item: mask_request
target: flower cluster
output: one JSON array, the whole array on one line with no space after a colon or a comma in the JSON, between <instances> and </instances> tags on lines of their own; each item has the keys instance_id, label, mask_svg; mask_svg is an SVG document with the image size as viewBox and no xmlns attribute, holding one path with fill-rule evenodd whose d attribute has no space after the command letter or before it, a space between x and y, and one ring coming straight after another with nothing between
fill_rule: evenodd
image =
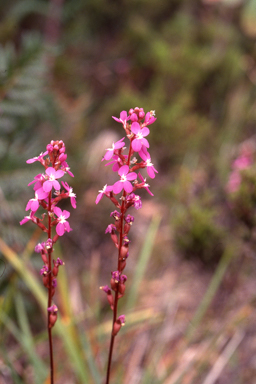
<instances>
[{"instance_id":1,"label":"flower cluster","mask_svg":"<svg viewBox=\"0 0 256 384\"><path fill-rule=\"evenodd\" d=\"M37 175L34 178L28 185L33 185L35 197L29 200L26 207L26 211L30 210L30 214L20 221L21 225L29 221L34 223L47 233L47 241L37 244L35 251L41 255L44 265L40 271L43 281L44 286L48 289L48 294L49 298L48 303L48 325L51 329L57 318L57 306L52 304L52 299L54 295L57 282L58 268L65 263L58 258L56 261L51 259L54 244L61 235L72 230L67 220L71 213L56 206L63 199L70 198L72 207L76 209L76 196L73 192L73 190L65 181L60 184L59 180L67 173L73 177L69 167L66 161L67 157L65 150L65 144L61 141L51 141L46 148L46 152L42 153L37 157L27 160L28 165L35 162L40 162L45 171ZM43 214L39 217L35 216L41 206L47 213L47 215ZM53 228L57 230L53 236Z\"/></svg>"},{"instance_id":2,"label":"flower cluster","mask_svg":"<svg viewBox=\"0 0 256 384\"><path fill-rule=\"evenodd\" d=\"M151 160L151 157L148 151L150 145L146 137L150 134L148 126L154 123L156 119L154 110L145 114L143 108L136 107L135 109L130 109L128 113L126 111L122 111L119 118L113 117L114 120L121 124L130 143L126 153L125 137L112 144L112 147L107 149L105 154L102 160L108 161L105 165L112 165L112 170L117 173L118 179L113 185L105 185L99 192L96 199L96 205L105 196L110 199L116 208L110 215L114 219L114 223L109 224L105 232L110 234L112 240L115 246L118 250L118 261L117 270L111 273L110 287L107 285L100 288L107 294L107 299L114 314L112 336L115 336L125 321L124 315L117 317L116 312L118 299L124 295L127 277L123 273L129 253L129 243L128 234L135 218L126 212L131 207L137 209L141 208L142 204L140 196L136 194L138 190L144 189L153 197L153 193L149 190L149 185L139 171L145 167L148 175L153 180L157 172ZM122 192L120 199L115 196Z\"/></svg>"}]
</instances>

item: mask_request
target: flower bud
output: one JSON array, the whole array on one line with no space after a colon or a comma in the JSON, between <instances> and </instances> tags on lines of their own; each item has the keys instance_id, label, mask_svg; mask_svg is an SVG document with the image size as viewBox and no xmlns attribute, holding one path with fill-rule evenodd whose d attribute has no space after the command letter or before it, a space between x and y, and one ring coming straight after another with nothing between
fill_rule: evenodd
<instances>
[{"instance_id":1,"label":"flower bud","mask_svg":"<svg viewBox=\"0 0 256 384\"><path fill-rule=\"evenodd\" d=\"M47 309L47 310L49 313L49 324L48 322L49 328L52 328L54 325L57 319L57 315L58 309L56 305L52 305L52 306Z\"/></svg>"},{"instance_id":2,"label":"flower bud","mask_svg":"<svg viewBox=\"0 0 256 384\"><path fill-rule=\"evenodd\" d=\"M125 325L125 317L126 316L122 315L121 316L120 315L114 324L113 329L113 336L116 336L119 331L121 327Z\"/></svg>"}]
</instances>

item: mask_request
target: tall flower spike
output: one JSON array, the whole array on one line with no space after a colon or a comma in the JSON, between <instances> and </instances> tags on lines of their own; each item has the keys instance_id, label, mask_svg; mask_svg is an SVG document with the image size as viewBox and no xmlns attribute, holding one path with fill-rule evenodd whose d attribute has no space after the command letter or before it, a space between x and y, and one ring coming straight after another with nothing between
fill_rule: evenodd
<instances>
[{"instance_id":1,"label":"tall flower spike","mask_svg":"<svg viewBox=\"0 0 256 384\"><path fill-rule=\"evenodd\" d=\"M146 114L143 109L137 107L128 111L128 114L125 110L120 113L120 118L113 117L114 120L122 124L129 143L126 154L125 149L124 137L112 145L112 148L108 148L103 160L111 161L104 165L113 165L112 169L119 178L111 187L106 184L96 197L96 205L105 196L110 199L115 206L115 210L110 215L114 220L114 224L109 224L106 229L105 233L109 233L114 244L118 251L117 258L117 266L113 268L110 281L110 289L108 285L100 288L107 294L107 299L113 312L113 321L106 378L106 384L109 384L113 348L115 337L125 322L125 315L117 316L118 301L125 295L125 284L127 277L123 273L129 253L129 240L127 236L135 217L126 214L127 210L131 207L138 209L142 206L140 195L135 195L134 191L144 188L152 195L148 185L140 173L134 172L140 169L147 168L148 175L153 179L157 171L152 164L151 158L147 150L149 143L146 138L150 132L146 125L152 124L156 119L152 110ZM140 163L137 162L136 151L140 155L143 161ZM114 196L120 193L122 193L119 198ZM138 175L141 182L137 180Z\"/></svg>"},{"instance_id":2,"label":"tall flower spike","mask_svg":"<svg viewBox=\"0 0 256 384\"><path fill-rule=\"evenodd\" d=\"M51 258L54 251L53 246L60 236L64 235L65 232L70 232L71 228L67 220L71 214L67 211L61 209L56 205L64 198L70 197L72 207L76 209L76 196L73 192L73 190L67 183L61 182L67 192L60 192L61 186L58 180L63 177L65 173L73 176L69 169L66 159L65 146L63 141L52 141L47 146L47 151L34 158L27 160L27 164L32 164L38 160L44 168L43 172L35 176L33 181L29 183L29 186L34 184L34 188L35 197L30 199L26 206L26 211L30 209L30 214L20 221L20 226L29 221L37 225L43 232L47 233L46 241L38 244L35 248L35 252L40 253L44 264L40 271L43 284L48 291L48 304L47 308L49 349L50 359L50 383L54 384L54 373L52 329L57 319L58 308L52 302L57 285L58 267L65 264L58 257L56 262ZM40 209L47 211L40 218L35 216L36 212ZM52 188L54 188L57 197L52 198ZM55 227L56 234L52 233Z\"/></svg>"}]
</instances>

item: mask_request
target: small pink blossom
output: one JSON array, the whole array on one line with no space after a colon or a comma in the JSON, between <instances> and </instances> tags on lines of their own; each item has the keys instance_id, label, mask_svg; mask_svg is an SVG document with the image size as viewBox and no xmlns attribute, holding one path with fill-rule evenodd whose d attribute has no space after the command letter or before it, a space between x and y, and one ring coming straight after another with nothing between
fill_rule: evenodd
<instances>
[{"instance_id":1,"label":"small pink blossom","mask_svg":"<svg viewBox=\"0 0 256 384\"><path fill-rule=\"evenodd\" d=\"M62 236L66 230L67 233L68 231L69 233L72 229L71 230L69 223L65 220L69 218L70 214L71 213L65 210L62 211L59 207L55 207L54 210L54 215L55 213L57 217L58 215L58 220L57 218L58 223L56 227L56 231L59 236Z\"/></svg>"},{"instance_id":2,"label":"small pink blossom","mask_svg":"<svg viewBox=\"0 0 256 384\"><path fill-rule=\"evenodd\" d=\"M148 125L152 124L156 121L156 117L153 115L155 115L155 111L151 111L147 113L145 117L144 124L144 125Z\"/></svg>"},{"instance_id":3,"label":"small pink blossom","mask_svg":"<svg viewBox=\"0 0 256 384\"><path fill-rule=\"evenodd\" d=\"M33 189L35 190L35 191L41 188L43 184L44 180L45 182L45 176L43 174L39 174L35 176L33 181L32 181L27 185L29 186L33 184L34 182L35 184Z\"/></svg>"},{"instance_id":4,"label":"small pink blossom","mask_svg":"<svg viewBox=\"0 0 256 384\"><path fill-rule=\"evenodd\" d=\"M153 196L154 196L153 194L149 189L150 185L146 183L146 178L144 179L140 173L139 171L138 175L141 180L142 180L143 184L142 183L142 188L145 188L150 195Z\"/></svg>"},{"instance_id":5,"label":"small pink blossom","mask_svg":"<svg viewBox=\"0 0 256 384\"><path fill-rule=\"evenodd\" d=\"M63 161L61 164L61 169L63 172L67 172L71 177L74 177L74 175L70 170L70 168L66 161Z\"/></svg>"},{"instance_id":6,"label":"small pink blossom","mask_svg":"<svg viewBox=\"0 0 256 384\"><path fill-rule=\"evenodd\" d=\"M149 148L149 144L146 138L144 137L146 136L150 133L149 129L146 127L142 128L141 130L140 125L138 122L133 122L131 126L131 131L134 133L135 137L132 141L132 147L134 151L139 152L141 149L143 145L148 148Z\"/></svg>"},{"instance_id":7,"label":"small pink blossom","mask_svg":"<svg viewBox=\"0 0 256 384\"><path fill-rule=\"evenodd\" d=\"M120 114L120 118L119 119L113 116L111 117L116 121L122 123L125 128L126 125L126 121L130 119L129 118L131 117L127 116L127 112L126 111L122 111Z\"/></svg>"},{"instance_id":8,"label":"small pink blossom","mask_svg":"<svg viewBox=\"0 0 256 384\"><path fill-rule=\"evenodd\" d=\"M34 212L32 211L31 211L29 216L25 216L24 219L23 218L20 222L20 225L22 225L31 220L34 222L36 222L36 220L34 216Z\"/></svg>"},{"instance_id":9,"label":"small pink blossom","mask_svg":"<svg viewBox=\"0 0 256 384\"><path fill-rule=\"evenodd\" d=\"M239 157L233 162L233 168L241 170L244 169L249 168L253 161L252 158L251 158L247 156L243 155Z\"/></svg>"},{"instance_id":10,"label":"small pink blossom","mask_svg":"<svg viewBox=\"0 0 256 384\"><path fill-rule=\"evenodd\" d=\"M113 187L114 186L107 186L107 183L103 188L102 190L99 190L99 194L97 196L95 203L98 204L101 199L102 199L104 194L107 195L107 193L112 191Z\"/></svg>"},{"instance_id":11,"label":"small pink blossom","mask_svg":"<svg viewBox=\"0 0 256 384\"><path fill-rule=\"evenodd\" d=\"M34 212L36 212L39 207L39 200L43 200L48 197L48 193L46 192L44 192L43 188L41 188L36 191L35 192L35 198L29 200L29 203L28 201L25 211L26 209L26 211L30 209Z\"/></svg>"},{"instance_id":12,"label":"small pink blossom","mask_svg":"<svg viewBox=\"0 0 256 384\"><path fill-rule=\"evenodd\" d=\"M36 162L36 161L40 161L40 163L42 159L44 161L43 157L48 154L48 151L47 151L43 153L41 153L38 157L34 157L32 158L27 160L26 163L30 164Z\"/></svg>"},{"instance_id":13,"label":"small pink blossom","mask_svg":"<svg viewBox=\"0 0 256 384\"><path fill-rule=\"evenodd\" d=\"M71 204L74 209L76 208L76 195L77 194L73 193L73 188L70 187L67 182L63 182L62 180L62 184L64 188L68 191L68 195L70 198Z\"/></svg>"},{"instance_id":14,"label":"small pink blossom","mask_svg":"<svg viewBox=\"0 0 256 384\"><path fill-rule=\"evenodd\" d=\"M137 174L134 172L129 173L129 167L128 165L124 165L119 169L118 173L121 178L120 180L116 182L113 186L113 191L115 194L119 193L124 189L127 193L131 193L133 189L133 187L130 181L134 180L137 178Z\"/></svg>"},{"instance_id":15,"label":"small pink blossom","mask_svg":"<svg viewBox=\"0 0 256 384\"><path fill-rule=\"evenodd\" d=\"M109 148L105 150L107 151L104 157L103 156L103 160L110 160L114 154L114 151L123 147L126 144L122 141L126 138L124 137L118 141L117 142L112 144L112 148Z\"/></svg>"},{"instance_id":16,"label":"small pink blossom","mask_svg":"<svg viewBox=\"0 0 256 384\"><path fill-rule=\"evenodd\" d=\"M155 178L155 172L158 173L158 172L155 168L151 161L151 158L149 153L144 146L139 153L140 157L144 160L145 164L145 165L147 168L147 172L150 178Z\"/></svg>"},{"instance_id":17,"label":"small pink blossom","mask_svg":"<svg viewBox=\"0 0 256 384\"><path fill-rule=\"evenodd\" d=\"M61 187L59 183L56 179L60 178L64 175L64 171L60 170L57 170L57 171L52 167L50 167L46 169L46 173L48 177L48 181L47 179L43 184L43 188L45 192L50 192L52 189L53 186L56 190L60 190Z\"/></svg>"},{"instance_id":18,"label":"small pink blossom","mask_svg":"<svg viewBox=\"0 0 256 384\"><path fill-rule=\"evenodd\" d=\"M117 172L122 165L124 165L123 162L123 160L117 155L115 155L113 156L111 161L105 164L105 166L107 166L113 164L112 170L114 171L112 172ZM128 158L128 156L126 155L122 155L126 158Z\"/></svg>"}]
</instances>

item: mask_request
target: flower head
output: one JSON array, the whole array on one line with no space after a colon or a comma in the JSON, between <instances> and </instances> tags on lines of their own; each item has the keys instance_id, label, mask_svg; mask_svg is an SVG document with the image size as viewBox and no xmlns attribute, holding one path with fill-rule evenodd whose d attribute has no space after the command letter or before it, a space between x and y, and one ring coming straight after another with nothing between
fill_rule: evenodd
<instances>
[{"instance_id":1,"label":"flower head","mask_svg":"<svg viewBox=\"0 0 256 384\"><path fill-rule=\"evenodd\" d=\"M56 227L56 231L59 236L62 236L66 230L67 233L68 231L69 233L72 229L71 230L69 223L65 220L69 218L70 214L71 213L65 210L62 211L59 207L55 207L54 210L54 215L55 213L57 217L58 215L58 220L57 218L58 223Z\"/></svg>"},{"instance_id":2,"label":"flower head","mask_svg":"<svg viewBox=\"0 0 256 384\"><path fill-rule=\"evenodd\" d=\"M43 184L43 188L45 192L50 192L52 189L53 186L56 190L60 190L60 185L58 181L56 179L60 178L64 175L64 171L60 170L56 171L53 167L50 167L46 169L46 173L48 177L48 178Z\"/></svg>"},{"instance_id":3,"label":"flower head","mask_svg":"<svg viewBox=\"0 0 256 384\"><path fill-rule=\"evenodd\" d=\"M107 183L103 188L102 190L99 190L99 194L98 194L95 202L97 205L102 198L104 194L108 194L107 193L112 191L113 187L112 186L108 186Z\"/></svg>"},{"instance_id":4,"label":"flower head","mask_svg":"<svg viewBox=\"0 0 256 384\"><path fill-rule=\"evenodd\" d=\"M111 148L106 149L107 152L106 153L103 159L104 160L110 160L114 154L115 150L119 149L123 147L124 147L125 143L122 141L126 138L124 137L115 143L113 143Z\"/></svg>"},{"instance_id":5,"label":"flower head","mask_svg":"<svg viewBox=\"0 0 256 384\"><path fill-rule=\"evenodd\" d=\"M68 195L70 198L71 204L73 208L76 208L76 195L73 191L73 188L70 187L67 182L63 182L62 180L62 184L64 188L68 191Z\"/></svg>"},{"instance_id":6,"label":"flower head","mask_svg":"<svg viewBox=\"0 0 256 384\"><path fill-rule=\"evenodd\" d=\"M140 124L137 122L133 122L131 126L131 131L134 133L135 137L132 142L132 147L134 151L139 152L141 149L143 145L148 148L149 148L149 144L147 139L144 138L150 133L149 128L145 127L141 129Z\"/></svg>"},{"instance_id":7,"label":"flower head","mask_svg":"<svg viewBox=\"0 0 256 384\"><path fill-rule=\"evenodd\" d=\"M129 173L129 167L128 165L124 165L119 169L118 173L120 177L120 180L113 185L113 192L116 194L120 193L122 190L123 189L128 193L132 192L133 188L132 184L129 182L136 179L137 178L137 174L134 172Z\"/></svg>"}]
</instances>

